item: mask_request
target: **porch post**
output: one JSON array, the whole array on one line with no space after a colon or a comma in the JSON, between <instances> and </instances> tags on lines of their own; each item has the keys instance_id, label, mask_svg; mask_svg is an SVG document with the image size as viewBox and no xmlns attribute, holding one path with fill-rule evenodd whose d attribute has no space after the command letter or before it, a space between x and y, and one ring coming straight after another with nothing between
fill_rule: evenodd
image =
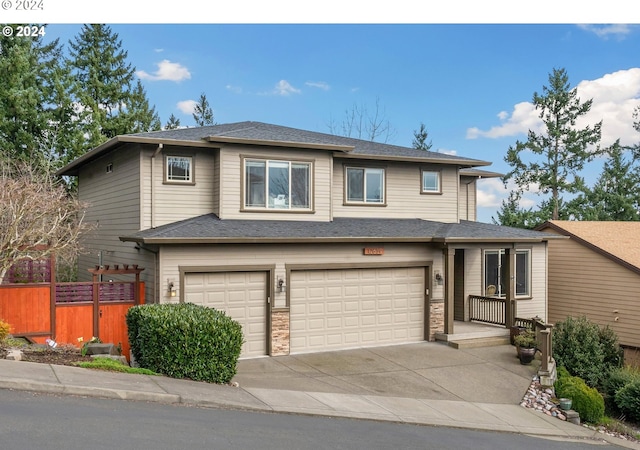
<instances>
[{"instance_id":1,"label":"porch post","mask_svg":"<svg viewBox=\"0 0 640 450\"><path fill-rule=\"evenodd\" d=\"M505 258L507 279L506 286L505 313L505 325L508 330L514 325L515 320L515 276L516 256L516 252L514 248L505 248Z\"/></svg>"},{"instance_id":2,"label":"porch post","mask_svg":"<svg viewBox=\"0 0 640 450\"><path fill-rule=\"evenodd\" d=\"M454 334L454 263L455 249L446 246L443 252L444 254L444 301L445 305L444 310L444 334Z\"/></svg>"}]
</instances>

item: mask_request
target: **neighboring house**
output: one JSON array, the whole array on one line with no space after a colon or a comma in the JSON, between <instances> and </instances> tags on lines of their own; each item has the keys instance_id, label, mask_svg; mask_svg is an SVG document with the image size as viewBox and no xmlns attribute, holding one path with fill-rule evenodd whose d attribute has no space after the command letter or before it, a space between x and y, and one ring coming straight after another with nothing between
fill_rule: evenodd
<instances>
[{"instance_id":1,"label":"neighboring house","mask_svg":"<svg viewBox=\"0 0 640 450\"><path fill-rule=\"evenodd\" d=\"M476 223L476 183L479 178L500 176L480 169L491 164L485 161L254 122L237 123L117 136L66 166L57 174L77 177L80 198L91 203L86 218L99 226L85 244L90 253L81 256L80 267L123 263L140 265L147 288L147 302L193 302L224 310L243 325L246 340L242 357L295 353L433 340L436 333L454 333L454 320L469 320L469 296L483 296L489 289L508 306L515 304L517 317L546 317L546 269L548 233Z\"/></svg>"},{"instance_id":2,"label":"neighboring house","mask_svg":"<svg viewBox=\"0 0 640 450\"><path fill-rule=\"evenodd\" d=\"M592 221L548 221L537 228L541 231L568 237L568 239L555 239L549 243L548 282L548 318L551 323L563 321L569 316L576 317L583 315L602 326L609 326L617 333L621 345L634 350L640 349L640 248L640 222Z\"/></svg>"}]
</instances>

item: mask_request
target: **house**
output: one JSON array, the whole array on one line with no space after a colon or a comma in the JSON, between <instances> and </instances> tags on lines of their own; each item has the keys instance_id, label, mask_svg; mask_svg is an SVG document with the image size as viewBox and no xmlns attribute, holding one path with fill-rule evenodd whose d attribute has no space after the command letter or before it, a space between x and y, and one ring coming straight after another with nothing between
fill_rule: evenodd
<instances>
[{"instance_id":1,"label":"house","mask_svg":"<svg viewBox=\"0 0 640 450\"><path fill-rule=\"evenodd\" d=\"M548 318L551 323L561 322L569 316L575 317L584 315L601 326L609 326L617 333L621 346L626 347L625 356L628 360L640 347L640 272L640 222L596 221L554 221L546 222L538 227L538 230L552 234L568 237L568 239L555 239L549 243Z\"/></svg>"},{"instance_id":2,"label":"house","mask_svg":"<svg viewBox=\"0 0 640 450\"><path fill-rule=\"evenodd\" d=\"M86 217L97 224L97 230L84 243L89 252L80 258L80 267L125 263L142 266L148 302L193 302L224 310L243 325L245 340L242 357L296 353L434 340L437 334L453 334L454 322L474 319L470 302L498 302L506 326L515 316L546 318L546 266L548 233L476 223L476 180L500 175L483 169L490 162L255 122L244 122L117 136L62 168L57 174L77 177L80 198L90 204Z\"/></svg>"}]
</instances>

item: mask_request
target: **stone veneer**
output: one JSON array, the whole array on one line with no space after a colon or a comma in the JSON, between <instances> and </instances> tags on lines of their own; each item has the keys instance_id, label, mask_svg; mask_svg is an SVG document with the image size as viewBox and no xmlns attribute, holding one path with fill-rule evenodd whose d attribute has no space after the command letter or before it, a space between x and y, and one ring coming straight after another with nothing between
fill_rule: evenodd
<instances>
[{"instance_id":1,"label":"stone veneer","mask_svg":"<svg viewBox=\"0 0 640 450\"><path fill-rule=\"evenodd\" d=\"M435 341L435 337L436 333L443 333L445 325L445 303L443 299L436 299L430 301L429 308L429 332L428 341Z\"/></svg>"},{"instance_id":2,"label":"stone veneer","mask_svg":"<svg viewBox=\"0 0 640 450\"><path fill-rule=\"evenodd\" d=\"M289 328L290 316L288 307L281 309L276 309L272 310L271 321L271 340L272 344L271 349L271 356L276 356L289 355L290 351L290 330Z\"/></svg>"}]
</instances>

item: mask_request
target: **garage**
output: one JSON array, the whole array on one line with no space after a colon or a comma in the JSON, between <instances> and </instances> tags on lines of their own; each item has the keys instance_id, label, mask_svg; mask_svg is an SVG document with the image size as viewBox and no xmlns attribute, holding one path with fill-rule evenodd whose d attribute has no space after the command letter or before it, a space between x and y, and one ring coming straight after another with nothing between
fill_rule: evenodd
<instances>
[{"instance_id":1,"label":"garage","mask_svg":"<svg viewBox=\"0 0 640 450\"><path fill-rule=\"evenodd\" d=\"M374 268L307 270L292 271L290 279L290 339L291 353L299 353L404 343L421 341L425 339L425 267L396 267L392 268Z\"/></svg>"},{"instance_id":2,"label":"garage","mask_svg":"<svg viewBox=\"0 0 640 450\"><path fill-rule=\"evenodd\" d=\"M266 317L267 293L267 272L220 272L186 273L184 279L185 301L225 311L228 315L242 325L245 342L242 348L241 357L250 357L261 356L267 353Z\"/></svg>"}]
</instances>

